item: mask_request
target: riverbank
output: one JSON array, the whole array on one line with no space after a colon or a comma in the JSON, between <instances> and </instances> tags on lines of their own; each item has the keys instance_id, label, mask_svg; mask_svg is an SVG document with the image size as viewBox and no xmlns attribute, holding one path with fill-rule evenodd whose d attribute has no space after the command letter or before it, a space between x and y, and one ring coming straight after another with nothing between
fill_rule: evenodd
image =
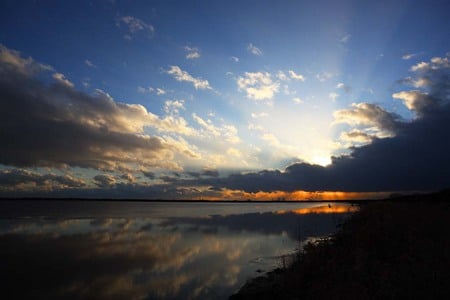
<instances>
[{"instance_id":1,"label":"riverbank","mask_svg":"<svg viewBox=\"0 0 450 300\"><path fill-rule=\"evenodd\" d=\"M450 299L450 190L440 193L418 196L407 196L364 204L359 212L346 222L338 232L329 239L307 245L302 252L298 253L292 265L285 269L277 269L263 276L250 280L231 299L403 299Z\"/></svg>"}]
</instances>

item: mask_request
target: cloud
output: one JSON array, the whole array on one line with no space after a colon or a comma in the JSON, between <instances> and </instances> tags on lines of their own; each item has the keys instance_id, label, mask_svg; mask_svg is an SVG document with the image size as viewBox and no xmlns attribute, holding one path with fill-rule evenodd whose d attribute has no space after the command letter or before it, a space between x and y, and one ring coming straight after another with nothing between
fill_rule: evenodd
<instances>
[{"instance_id":1,"label":"cloud","mask_svg":"<svg viewBox=\"0 0 450 300\"><path fill-rule=\"evenodd\" d=\"M124 35L124 38L131 40L133 36L140 32L142 32L146 34L150 37L152 37L155 31L153 26L137 18L130 16L123 16L125 17L118 18L116 22L117 27L121 27L121 24L125 25L128 33Z\"/></svg>"},{"instance_id":2,"label":"cloud","mask_svg":"<svg viewBox=\"0 0 450 300\"><path fill-rule=\"evenodd\" d=\"M54 75L53 73L53 78L56 80L60 83L68 87L73 88L74 86L74 84L65 78L65 76L61 73L55 73Z\"/></svg>"},{"instance_id":3,"label":"cloud","mask_svg":"<svg viewBox=\"0 0 450 300\"><path fill-rule=\"evenodd\" d=\"M407 53L409 54L404 54L402 57L403 60L409 60L418 55L417 53Z\"/></svg>"},{"instance_id":4,"label":"cloud","mask_svg":"<svg viewBox=\"0 0 450 300\"><path fill-rule=\"evenodd\" d=\"M196 59L200 58L199 48L186 46L184 48L186 52L187 50L186 59Z\"/></svg>"},{"instance_id":5,"label":"cloud","mask_svg":"<svg viewBox=\"0 0 450 300\"><path fill-rule=\"evenodd\" d=\"M111 175L104 174L100 175L97 175L93 177L94 182L97 186L102 188L114 186L116 182L115 178Z\"/></svg>"},{"instance_id":6,"label":"cloud","mask_svg":"<svg viewBox=\"0 0 450 300\"><path fill-rule=\"evenodd\" d=\"M245 72L244 76L238 77L237 81L238 89L246 92L247 98L255 100L269 100L273 98L274 94L278 92L279 88L279 82L274 82L270 73L266 72L254 72L256 73L249 72Z\"/></svg>"},{"instance_id":7,"label":"cloud","mask_svg":"<svg viewBox=\"0 0 450 300\"><path fill-rule=\"evenodd\" d=\"M257 56L261 56L263 54L261 50L258 47L254 46L251 42L247 47L247 51L248 51L253 54Z\"/></svg>"},{"instance_id":8,"label":"cloud","mask_svg":"<svg viewBox=\"0 0 450 300\"><path fill-rule=\"evenodd\" d=\"M233 62L238 63L240 61L238 57L234 56L231 56L230 58Z\"/></svg>"},{"instance_id":9,"label":"cloud","mask_svg":"<svg viewBox=\"0 0 450 300\"><path fill-rule=\"evenodd\" d=\"M92 68L97 68L97 66L89 60L87 58L85 61L85 65Z\"/></svg>"},{"instance_id":10,"label":"cloud","mask_svg":"<svg viewBox=\"0 0 450 300\"><path fill-rule=\"evenodd\" d=\"M316 73L316 77L320 82L324 82L332 78L333 76L334 78L334 74L333 74L329 72L322 72L317 74Z\"/></svg>"},{"instance_id":11,"label":"cloud","mask_svg":"<svg viewBox=\"0 0 450 300\"><path fill-rule=\"evenodd\" d=\"M184 104L184 100L166 100L164 104L164 110L167 114L172 115L178 115L180 112L180 110L185 110Z\"/></svg>"},{"instance_id":12,"label":"cloud","mask_svg":"<svg viewBox=\"0 0 450 300\"><path fill-rule=\"evenodd\" d=\"M47 71L54 71L53 67L43 64L37 62L30 57L24 59L20 54L20 52L10 49L0 44L0 59L1 65L0 67L2 72L7 72L11 71L27 75L32 75L40 72Z\"/></svg>"},{"instance_id":13,"label":"cloud","mask_svg":"<svg viewBox=\"0 0 450 300\"><path fill-rule=\"evenodd\" d=\"M435 100L430 97L427 93L422 92L418 90L414 90L410 91L402 91L394 94L391 96L395 99L398 99L402 101L408 109L412 110L420 114L424 112L424 111L435 103Z\"/></svg>"},{"instance_id":14,"label":"cloud","mask_svg":"<svg viewBox=\"0 0 450 300\"><path fill-rule=\"evenodd\" d=\"M183 152L161 138L144 134L144 127L152 127L159 131L192 134L193 130L187 127L186 122L180 118L166 118L162 119L148 111L141 105L116 102L111 96L98 89L94 95L85 94L63 84L46 85L27 70L34 64L29 58L26 65L21 63L11 64L11 58L4 54L4 49L0 54L0 58L7 58L0 61L0 98L5 100L0 101L0 141L8 141L6 146L0 147L0 164L22 167L49 166L54 167L74 166L106 170L116 170L122 168L129 168L134 164L145 166L156 166L172 168L178 168L177 163L173 161L174 155ZM24 60L20 57L13 57L16 63ZM6 50L14 55L19 53Z\"/></svg>"},{"instance_id":15,"label":"cloud","mask_svg":"<svg viewBox=\"0 0 450 300\"><path fill-rule=\"evenodd\" d=\"M261 113L251 113L251 117L253 118L257 118L266 117L268 116L268 113L264 112L259 112Z\"/></svg>"},{"instance_id":16,"label":"cloud","mask_svg":"<svg viewBox=\"0 0 450 300\"><path fill-rule=\"evenodd\" d=\"M360 130L355 129L348 132L344 132L340 135L340 139L347 142L356 143L369 143L373 141L374 137L367 133Z\"/></svg>"},{"instance_id":17,"label":"cloud","mask_svg":"<svg viewBox=\"0 0 450 300\"><path fill-rule=\"evenodd\" d=\"M294 103L299 104L305 103L304 102L301 98L297 97L296 97L292 99Z\"/></svg>"},{"instance_id":18,"label":"cloud","mask_svg":"<svg viewBox=\"0 0 450 300\"><path fill-rule=\"evenodd\" d=\"M388 134L392 134L397 131L401 124L399 116L393 113L389 112L385 110L381 107L375 104L365 103L353 103L351 109L346 109L338 110L333 114L335 119L334 124L344 123L351 125L360 125L364 126L375 127L379 130L386 132Z\"/></svg>"},{"instance_id":19,"label":"cloud","mask_svg":"<svg viewBox=\"0 0 450 300\"><path fill-rule=\"evenodd\" d=\"M343 35L339 40L340 42L345 44L346 43L350 40L351 36L351 35L347 33L348 34Z\"/></svg>"},{"instance_id":20,"label":"cloud","mask_svg":"<svg viewBox=\"0 0 450 300\"><path fill-rule=\"evenodd\" d=\"M329 97L334 103L336 100L339 96L340 95L334 92L330 93L329 92Z\"/></svg>"},{"instance_id":21,"label":"cloud","mask_svg":"<svg viewBox=\"0 0 450 300\"><path fill-rule=\"evenodd\" d=\"M167 73L171 75L178 81L183 81L192 83L194 85L195 89L208 89L212 90L212 88L207 80L199 79L201 78L195 78L188 73L188 72L181 70L181 68L177 66L171 66Z\"/></svg>"},{"instance_id":22,"label":"cloud","mask_svg":"<svg viewBox=\"0 0 450 300\"><path fill-rule=\"evenodd\" d=\"M366 142L372 139L370 144L352 148L349 154L333 158L331 165L325 167L303 163L295 163L283 170L270 170L241 174L234 174L227 177L207 181L216 189L222 188L249 192L268 191L293 191L297 190L316 191L354 191L359 192L436 190L450 187L450 161L447 156L450 151L450 140L445 135L449 130L450 108L449 67L443 58L430 63L424 75L422 69L417 69L419 76L425 75L432 79L426 90L428 99L433 99L432 109L422 110L421 114L409 122L402 121L396 114L388 112L377 105L365 103L353 104L351 109L338 111L334 114L338 122L375 127L390 133L389 137L373 139L363 131L351 131L343 135L350 139Z\"/></svg>"},{"instance_id":23,"label":"cloud","mask_svg":"<svg viewBox=\"0 0 450 300\"><path fill-rule=\"evenodd\" d=\"M143 94L148 93L156 93L158 95L164 95L168 92L167 91L161 88L156 88L150 87L146 88L141 86L138 86L137 90L138 92Z\"/></svg>"},{"instance_id":24,"label":"cloud","mask_svg":"<svg viewBox=\"0 0 450 300\"><path fill-rule=\"evenodd\" d=\"M352 89L350 86L346 85L343 83L338 83L336 86L337 89L342 89L347 93L351 93Z\"/></svg>"},{"instance_id":25,"label":"cloud","mask_svg":"<svg viewBox=\"0 0 450 300\"><path fill-rule=\"evenodd\" d=\"M303 75L295 73L294 71L290 70L289 69L289 74L291 78L297 80L302 81L302 82L306 80L306 79Z\"/></svg>"},{"instance_id":26,"label":"cloud","mask_svg":"<svg viewBox=\"0 0 450 300\"><path fill-rule=\"evenodd\" d=\"M205 120L193 112L192 116L194 120L201 128L203 134L210 137L215 138L220 137L228 143L232 144L236 144L240 142L240 137L239 139L237 128L232 125L224 124L221 126L215 126L211 120Z\"/></svg>"},{"instance_id":27,"label":"cloud","mask_svg":"<svg viewBox=\"0 0 450 300\"><path fill-rule=\"evenodd\" d=\"M42 174L24 169L4 169L0 171L0 190L5 190L18 191L24 189L43 190L48 191L56 189L69 188L77 188L86 186L86 182L84 180L68 175Z\"/></svg>"}]
</instances>

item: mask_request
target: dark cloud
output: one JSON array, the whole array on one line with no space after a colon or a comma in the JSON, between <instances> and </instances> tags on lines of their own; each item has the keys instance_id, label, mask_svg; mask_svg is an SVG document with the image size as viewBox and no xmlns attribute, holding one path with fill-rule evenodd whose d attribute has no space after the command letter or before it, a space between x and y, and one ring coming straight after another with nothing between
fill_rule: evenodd
<instances>
[{"instance_id":1,"label":"dark cloud","mask_svg":"<svg viewBox=\"0 0 450 300\"><path fill-rule=\"evenodd\" d=\"M39 173L21 169L6 169L0 171L0 184L1 182L0 190L19 190L23 188L27 188L47 190L51 190L55 188L75 188L84 187L86 184L84 180L68 175L42 174Z\"/></svg>"},{"instance_id":2,"label":"dark cloud","mask_svg":"<svg viewBox=\"0 0 450 300\"><path fill-rule=\"evenodd\" d=\"M23 167L46 166L56 167L69 166L85 167L106 170L114 170L127 169L131 163L138 163L143 166L153 166L172 167L176 166L172 159L176 149L160 138L143 135L143 127L158 123L158 117L146 111L143 106L116 102L106 93L99 91L94 95L85 94L58 82L48 85L37 79L33 74L52 69L34 62L31 58L25 59L20 57L18 53L1 46L0 51L0 124L0 164Z\"/></svg>"},{"instance_id":3,"label":"dark cloud","mask_svg":"<svg viewBox=\"0 0 450 300\"><path fill-rule=\"evenodd\" d=\"M151 180L155 179L155 174L153 172L147 171L142 171L143 175L149 179L151 179Z\"/></svg>"},{"instance_id":4,"label":"dark cloud","mask_svg":"<svg viewBox=\"0 0 450 300\"><path fill-rule=\"evenodd\" d=\"M95 175L93 179L95 184L100 187L110 187L114 185L115 185L116 181L114 177L110 175L104 174L100 174L102 175Z\"/></svg>"}]
</instances>

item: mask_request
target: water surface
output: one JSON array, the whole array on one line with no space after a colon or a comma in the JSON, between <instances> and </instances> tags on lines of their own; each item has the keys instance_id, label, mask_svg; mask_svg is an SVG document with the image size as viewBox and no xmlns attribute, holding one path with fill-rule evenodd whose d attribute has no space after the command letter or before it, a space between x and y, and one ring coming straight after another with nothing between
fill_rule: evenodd
<instances>
[{"instance_id":1,"label":"water surface","mask_svg":"<svg viewBox=\"0 0 450 300\"><path fill-rule=\"evenodd\" d=\"M52 201L0 201L0 262L2 291L17 298L50 299L226 299L249 279L274 268L282 266L285 256L291 254L306 241L329 235L355 207L340 203L173 203L147 202Z\"/></svg>"}]
</instances>

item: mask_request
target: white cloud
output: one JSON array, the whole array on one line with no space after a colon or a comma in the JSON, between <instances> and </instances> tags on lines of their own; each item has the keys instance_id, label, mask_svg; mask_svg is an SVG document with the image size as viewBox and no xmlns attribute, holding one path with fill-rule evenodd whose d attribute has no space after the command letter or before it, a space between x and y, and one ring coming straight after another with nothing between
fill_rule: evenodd
<instances>
[{"instance_id":1,"label":"white cloud","mask_svg":"<svg viewBox=\"0 0 450 300\"><path fill-rule=\"evenodd\" d=\"M403 60L408 60L416 56L418 54L414 53L407 53L409 54L404 54L402 57Z\"/></svg>"},{"instance_id":2,"label":"white cloud","mask_svg":"<svg viewBox=\"0 0 450 300\"><path fill-rule=\"evenodd\" d=\"M251 113L251 117L254 118L259 118L268 116L268 113L264 112L260 112L262 113Z\"/></svg>"},{"instance_id":3,"label":"white cloud","mask_svg":"<svg viewBox=\"0 0 450 300\"><path fill-rule=\"evenodd\" d=\"M133 35L139 32L143 32L146 33L151 36L154 34L154 27L151 25L137 18L130 16L125 16L123 17L118 19L116 23L116 25L120 27L121 24L125 24L128 30L128 34L123 35L125 39L131 40Z\"/></svg>"},{"instance_id":4,"label":"white cloud","mask_svg":"<svg viewBox=\"0 0 450 300\"><path fill-rule=\"evenodd\" d=\"M289 80L289 79L286 74L282 71L278 71L277 76L277 78L283 81Z\"/></svg>"},{"instance_id":5,"label":"white cloud","mask_svg":"<svg viewBox=\"0 0 450 300\"><path fill-rule=\"evenodd\" d=\"M332 73L328 72L322 72L317 74L316 73L316 77L320 82L324 82L330 79L334 76Z\"/></svg>"},{"instance_id":6,"label":"white cloud","mask_svg":"<svg viewBox=\"0 0 450 300\"><path fill-rule=\"evenodd\" d=\"M174 115L178 115L180 111L181 110L185 110L184 104L184 100L166 100L164 106L164 111L168 114Z\"/></svg>"},{"instance_id":7,"label":"white cloud","mask_svg":"<svg viewBox=\"0 0 450 300\"><path fill-rule=\"evenodd\" d=\"M52 77L60 83L69 87L72 88L74 87L74 84L65 78L65 76L61 73L54 73Z\"/></svg>"},{"instance_id":8,"label":"white cloud","mask_svg":"<svg viewBox=\"0 0 450 300\"><path fill-rule=\"evenodd\" d=\"M330 93L329 92L329 97L334 103L336 100L339 96L340 95L334 92Z\"/></svg>"},{"instance_id":9,"label":"white cloud","mask_svg":"<svg viewBox=\"0 0 450 300\"><path fill-rule=\"evenodd\" d=\"M410 91L404 91L392 94L392 98L401 100L408 109L413 110L417 112L421 111L429 105L431 105L433 102L427 94L417 90L414 90Z\"/></svg>"},{"instance_id":10,"label":"white cloud","mask_svg":"<svg viewBox=\"0 0 450 300\"><path fill-rule=\"evenodd\" d=\"M289 74L292 79L299 80L303 82L304 80L305 82L305 77L303 75L295 73L293 70L289 70Z\"/></svg>"},{"instance_id":11,"label":"white cloud","mask_svg":"<svg viewBox=\"0 0 450 300\"><path fill-rule=\"evenodd\" d=\"M48 71L54 71L54 68L48 65L42 64L35 61L30 57L26 58L20 57L20 52L7 48L0 43L0 62L13 68L15 72L18 72L24 74L31 75L39 72Z\"/></svg>"},{"instance_id":12,"label":"white cloud","mask_svg":"<svg viewBox=\"0 0 450 300\"><path fill-rule=\"evenodd\" d=\"M302 98L297 97L296 97L292 99L294 103L301 104L305 102L301 99Z\"/></svg>"},{"instance_id":13,"label":"white cloud","mask_svg":"<svg viewBox=\"0 0 450 300\"><path fill-rule=\"evenodd\" d=\"M87 59L86 58L85 63L88 67L94 68L98 67L89 60Z\"/></svg>"},{"instance_id":14,"label":"white cloud","mask_svg":"<svg viewBox=\"0 0 450 300\"><path fill-rule=\"evenodd\" d=\"M195 78L188 73L188 72L181 70L181 68L177 66L171 66L167 73L171 75L178 81L184 81L192 83L194 85L195 89L211 89L212 91L212 88L207 80L204 80L199 78Z\"/></svg>"},{"instance_id":15,"label":"white cloud","mask_svg":"<svg viewBox=\"0 0 450 300\"><path fill-rule=\"evenodd\" d=\"M160 88L156 88L156 94L158 95L162 95L166 94L166 91Z\"/></svg>"},{"instance_id":16,"label":"white cloud","mask_svg":"<svg viewBox=\"0 0 450 300\"><path fill-rule=\"evenodd\" d=\"M205 120L193 112L192 116L195 122L201 126L206 137L212 137L217 138L221 137L225 141L230 144L236 144L240 142L240 138L238 136L238 132L236 127L232 125L227 124L223 124L219 126L214 125L210 119ZM216 142L220 143L219 141Z\"/></svg>"},{"instance_id":17,"label":"white cloud","mask_svg":"<svg viewBox=\"0 0 450 300\"><path fill-rule=\"evenodd\" d=\"M262 52L258 47L254 46L251 42L249 45L248 43L247 49L249 52L255 55L260 56L262 55Z\"/></svg>"},{"instance_id":18,"label":"white cloud","mask_svg":"<svg viewBox=\"0 0 450 300\"><path fill-rule=\"evenodd\" d=\"M275 82L273 81L270 73L266 72L257 72L253 73L249 72L245 72L244 76L238 78L237 82L239 89L245 91L247 95L247 98L255 100L262 100L267 99L269 100L273 98L274 94L278 92L279 86L279 82Z\"/></svg>"},{"instance_id":19,"label":"white cloud","mask_svg":"<svg viewBox=\"0 0 450 300\"><path fill-rule=\"evenodd\" d=\"M164 95L168 92L167 91L161 88L155 88L151 87L145 88L141 86L138 86L137 90L138 92L143 94L148 93L156 93L158 95Z\"/></svg>"},{"instance_id":20,"label":"white cloud","mask_svg":"<svg viewBox=\"0 0 450 300\"><path fill-rule=\"evenodd\" d=\"M335 120L332 124L337 124L342 123L351 125L364 126L375 127L379 132L383 132L385 136L389 136L389 134L393 134L398 127L398 116L392 113L388 112L381 107L377 105L368 103L353 103L351 109L346 109L338 110L333 113Z\"/></svg>"},{"instance_id":21,"label":"white cloud","mask_svg":"<svg viewBox=\"0 0 450 300\"><path fill-rule=\"evenodd\" d=\"M346 43L350 40L351 36L351 35L347 33L348 34L343 35L340 39L339 41L342 43Z\"/></svg>"},{"instance_id":22,"label":"white cloud","mask_svg":"<svg viewBox=\"0 0 450 300\"><path fill-rule=\"evenodd\" d=\"M352 89L350 86L346 85L345 84L341 82L342 83L338 83L336 86L337 89L343 89L346 93L350 93Z\"/></svg>"},{"instance_id":23,"label":"white cloud","mask_svg":"<svg viewBox=\"0 0 450 300\"><path fill-rule=\"evenodd\" d=\"M198 48L197 47L193 47L185 46L184 48L187 52L186 59L196 59L200 58L200 53Z\"/></svg>"},{"instance_id":24,"label":"white cloud","mask_svg":"<svg viewBox=\"0 0 450 300\"><path fill-rule=\"evenodd\" d=\"M238 63L240 61L238 57L234 56L231 56L230 59L235 62Z\"/></svg>"},{"instance_id":25,"label":"white cloud","mask_svg":"<svg viewBox=\"0 0 450 300\"><path fill-rule=\"evenodd\" d=\"M410 68L410 70L414 72L419 71L425 71L429 69L430 65L430 64L425 62L421 62L419 63L418 63Z\"/></svg>"}]
</instances>

